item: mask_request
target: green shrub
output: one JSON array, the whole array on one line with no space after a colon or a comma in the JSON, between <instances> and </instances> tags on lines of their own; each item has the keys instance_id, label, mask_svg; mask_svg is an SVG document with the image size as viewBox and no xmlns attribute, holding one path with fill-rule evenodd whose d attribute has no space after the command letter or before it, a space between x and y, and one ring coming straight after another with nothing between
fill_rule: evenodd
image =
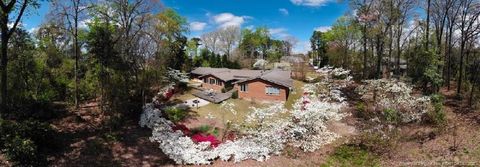
<instances>
[{"instance_id":1,"label":"green shrub","mask_svg":"<svg viewBox=\"0 0 480 167\"><path fill-rule=\"evenodd\" d=\"M194 128L194 132L195 131L203 133L207 133L213 128L209 125L202 125L196 128Z\"/></svg>"},{"instance_id":2,"label":"green shrub","mask_svg":"<svg viewBox=\"0 0 480 167\"><path fill-rule=\"evenodd\" d=\"M380 128L380 129L369 132L365 132L359 135L357 143L361 146L370 152L376 153L376 154L380 155L389 153L397 147L397 144L400 137L399 133L397 129L390 129L386 127L385 127Z\"/></svg>"},{"instance_id":3,"label":"green shrub","mask_svg":"<svg viewBox=\"0 0 480 167\"><path fill-rule=\"evenodd\" d=\"M365 112L366 111L366 107L364 103L362 102L360 102L356 104L356 108L358 112Z\"/></svg>"},{"instance_id":4,"label":"green shrub","mask_svg":"<svg viewBox=\"0 0 480 167\"><path fill-rule=\"evenodd\" d=\"M183 120L187 116L187 112L185 110L175 107L169 107L165 109L165 112L167 116L172 122L176 123Z\"/></svg>"},{"instance_id":5,"label":"green shrub","mask_svg":"<svg viewBox=\"0 0 480 167\"><path fill-rule=\"evenodd\" d=\"M43 153L47 151L48 149L57 148L57 144L54 132L48 124L42 123L35 121L30 120L19 123L11 121L0 120L0 150L5 154L6 158L10 160L16 166L45 166L47 162L46 158Z\"/></svg>"},{"instance_id":6,"label":"green shrub","mask_svg":"<svg viewBox=\"0 0 480 167\"><path fill-rule=\"evenodd\" d=\"M233 99L237 99L238 97L238 91L234 91L232 94L231 98Z\"/></svg>"},{"instance_id":7,"label":"green shrub","mask_svg":"<svg viewBox=\"0 0 480 167\"><path fill-rule=\"evenodd\" d=\"M224 88L222 88L221 91L222 93L226 93L228 91Z\"/></svg>"},{"instance_id":8,"label":"green shrub","mask_svg":"<svg viewBox=\"0 0 480 167\"><path fill-rule=\"evenodd\" d=\"M443 109L443 104L444 98L443 96L438 94L435 94L430 97L433 106L433 110L428 111L426 115L426 122L434 125L441 126L445 125L447 121L446 114Z\"/></svg>"},{"instance_id":9,"label":"green shrub","mask_svg":"<svg viewBox=\"0 0 480 167\"><path fill-rule=\"evenodd\" d=\"M355 107L356 107L356 111L355 113L356 117L366 119L364 120L368 120L374 118L378 116L378 112L370 111L369 111L367 106L364 102L360 102L358 103L357 103Z\"/></svg>"},{"instance_id":10,"label":"green shrub","mask_svg":"<svg viewBox=\"0 0 480 167\"><path fill-rule=\"evenodd\" d=\"M39 155L37 147L35 144L32 140L23 138L19 136L15 136L5 141L5 143L3 151L4 152L6 157L11 161L12 161L15 166L42 166L46 165L46 158L44 157L40 154Z\"/></svg>"},{"instance_id":11,"label":"green shrub","mask_svg":"<svg viewBox=\"0 0 480 167\"><path fill-rule=\"evenodd\" d=\"M430 96L431 102L434 103L442 103L443 105L444 97L444 96L440 94L434 94Z\"/></svg>"},{"instance_id":12,"label":"green shrub","mask_svg":"<svg viewBox=\"0 0 480 167\"><path fill-rule=\"evenodd\" d=\"M206 134L210 134L218 137L219 133L219 129L215 127L215 128L209 125L202 125L198 127L192 129L193 134L200 133Z\"/></svg>"},{"instance_id":13,"label":"green shrub","mask_svg":"<svg viewBox=\"0 0 480 167\"><path fill-rule=\"evenodd\" d=\"M399 123L401 119L400 113L397 111L393 109L384 109L383 112L384 117L386 122L389 123Z\"/></svg>"},{"instance_id":14,"label":"green shrub","mask_svg":"<svg viewBox=\"0 0 480 167\"><path fill-rule=\"evenodd\" d=\"M379 166L379 158L378 156L359 146L353 145L343 145L337 148L336 148L334 152L331 156L327 158L327 160L326 164L322 164L321 166L374 166Z\"/></svg>"}]
</instances>

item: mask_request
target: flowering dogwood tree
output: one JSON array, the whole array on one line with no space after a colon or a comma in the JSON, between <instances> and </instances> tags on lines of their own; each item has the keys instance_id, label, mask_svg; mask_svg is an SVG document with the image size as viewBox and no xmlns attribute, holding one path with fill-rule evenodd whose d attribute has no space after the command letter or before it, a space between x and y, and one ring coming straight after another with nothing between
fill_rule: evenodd
<instances>
[{"instance_id":1,"label":"flowering dogwood tree","mask_svg":"<svg viewBox=\"0 0 480 167\"><path fill-rule=\"evenodd\" d=\"M376 80L367 80L363 82L366 84L357 87L356 92L361 95L361 99L365 101L370 101L379 107L380 110L387 109L394 109L397 111L401 111L402 119L403 122L408 122L419 121L422 115L428 112L432 108L429 96L419 96L421 97L412 96L412 87L403 82L393 79L380 79Z\"/></svg>"},{"instance_id":2,"label":"flowering dogwood tree","mask_svg":"<svg viewBox=\"0 0 480 167\"><path fill-rule=\"evenodd\" d=\"M210 164L213 160L218 158L225 161L232 160L236 162L248 159L253 159L259 161L263 161L267 159L272 155L279 155L287 144L303 149L305 151L314 151L340 137L327 129L327 122L333 120L340 120L346 115L342 113L342 108L346 106L345 99L342 95L341 90L342 86L335 86L336 82L348 83L350 78L345 70L336 70L331 68L329 69L321 69L321 73L331 79L313 84L307 84L303 87L304 93L302 97L296 101L291 111L286 110L281 103L276 103L264 108L251 108L252 111L248 115L245 123L249 125L243 132L243 136L233 141L228 140L224 143L218 144L214 143L216 147L209 147L213 144L208 140L197 140L198 142L194 142L191 138L186 136L182 131L173 129L174 124L162 116L160 111L152 104L147 104L144 108L139 124L143 127L147 127L152 129L152 137L149 139L154 142L158 142L163 152L178 164ZM230 112L236 114L233 104L227 103L221 105L225 112ZM336 75L348 75L345 77L333 77L334 73Z\"/></svg>"}]
</instances>

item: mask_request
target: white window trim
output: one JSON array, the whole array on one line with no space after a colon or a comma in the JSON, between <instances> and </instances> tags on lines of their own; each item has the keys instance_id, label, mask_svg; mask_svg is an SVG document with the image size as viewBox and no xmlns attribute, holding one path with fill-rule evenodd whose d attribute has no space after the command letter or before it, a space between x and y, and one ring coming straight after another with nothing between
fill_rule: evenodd
<instances>
[{"instance_id":1,"label":"white window trim","mask_svg":"<svg viewBox=\"0 0 480 167\"><path fill-rule=\"evenodd\" d=\"M248 92L248 84L240 84L240 92ZM242 86L244 89L245 90L242 90Z\"/></svg>"},{"instance_id":2,"label":"white window trim","mask_svg":"<svg viewBox=\"0 0 480 167\"><path fill-rule=\"evenodd\" d=\"M268 95L273 95L277 96L280 95L281 90L280 89L280 88L273 86L266 86L265 89L265 94ZM272 90L276 90L276 93L269 92Z\"/></svg>"}]
</instances>

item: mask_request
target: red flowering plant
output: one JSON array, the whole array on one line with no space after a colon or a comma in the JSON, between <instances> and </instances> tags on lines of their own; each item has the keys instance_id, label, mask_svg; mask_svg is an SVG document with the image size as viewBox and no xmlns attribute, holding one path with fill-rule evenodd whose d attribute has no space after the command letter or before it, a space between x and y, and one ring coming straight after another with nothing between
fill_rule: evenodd
<instances>
[{"instance_id":1,"label":"red flowering plant","mask_svg":"<svg viewBox=\"0 0 480 167\"><path fill-rule=\"evenodd\" d=\"M173 131L175 131L179 130L184 134L188 136L192 133L191 132L189 128L182 124L175 124L172 128Z\"/></svg>"},{"instance_id":2,"label":"red flowering plant","mask_svg":"<svg viewBox=\"0 0 480 167\"><path fill-rule=\"evenodd\" d=\"M191 136L191 139L195 142L197 143L202 142L207 142L207 141L211 143L211 147L215 148L216 147L221 143L215 136L208 134L210 135L204 135L200 133L199 134L195 134Z\"/></svg>"}]
</instances>

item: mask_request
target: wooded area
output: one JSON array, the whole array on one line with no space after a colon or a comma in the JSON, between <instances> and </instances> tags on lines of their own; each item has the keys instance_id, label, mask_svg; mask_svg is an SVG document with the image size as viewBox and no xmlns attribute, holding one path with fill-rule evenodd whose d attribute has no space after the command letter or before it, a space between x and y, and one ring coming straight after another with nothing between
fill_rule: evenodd
<instances>
[{"instance_id":1,"label":"wooded area","mask_svg":"<svg viewBox=\"0 0 480 167\"><path fill-rule=\"evenodd\" d=\"M478 89L479 78L478 71L479 58L478 51L478 34L480 30L478 1L472 0L419 1L413 0L355 0L350 2L352 13L348 13L337 20L330 30L325 32L315 32L311 38L312 48L311 57L320 58L324 63L342 67L352 69L358 79L385 78L404 78L421 87L425 93L433 93L438 92L441 86L447 86L449 90L454 83L459 99L468 92L472 101Z\"/></svg>"}]
</instances>

